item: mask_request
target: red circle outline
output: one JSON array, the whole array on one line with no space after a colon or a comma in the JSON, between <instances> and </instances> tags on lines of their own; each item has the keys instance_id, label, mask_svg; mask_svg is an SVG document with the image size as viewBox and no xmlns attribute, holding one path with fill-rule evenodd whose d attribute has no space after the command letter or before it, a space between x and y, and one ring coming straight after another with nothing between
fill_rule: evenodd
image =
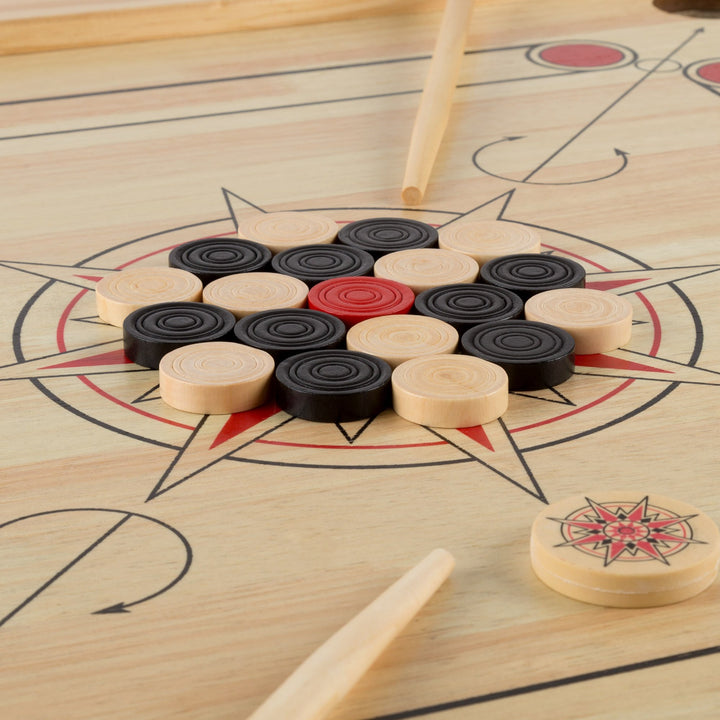
<instances>
[{"instance_id":1,"label":"red circle outline","mask_svg":"<svg viewBox=\"0 0 720 720\"><path fill-rule=\"evenodd\" d=\"M599 405L622 392L636 382L631 377L604 395L590 402L557 416L511 429L507 428L509 433L514 434L557 422ZM83 375L76 376L89 388L106 399L122 407L145 417L185 429L193 430L194 427L153 414L129 404L124 401L109 394ZM650 316L653 329L653 342L648 356L655 356L659 347L662 333L659 317L652 304L643 294L638 292L636 295L646 307ZM72 308L89 290L84 288L68 303L61 316L56 335L58 348L62 352L67 351L64 334L67 321ZM609 268L575 253L554 246L543 244L542 247L580 260L604 272L612 272ZM121 264L115 268L119 270L171 249L183 243L177 243L172 245L153 251ZM202 238L207 239L221 237L231 234L227 232Z\"/></svg>"}]
</instances>

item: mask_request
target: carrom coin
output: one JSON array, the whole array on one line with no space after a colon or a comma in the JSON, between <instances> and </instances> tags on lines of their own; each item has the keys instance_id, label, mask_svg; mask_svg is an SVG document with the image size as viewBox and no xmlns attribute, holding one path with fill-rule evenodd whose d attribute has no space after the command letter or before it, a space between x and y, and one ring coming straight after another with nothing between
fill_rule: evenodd
<instances>
[{"instance_id":1,"label":"carrom coin","mask_svg":"<svg viewBox=\"0 0 720 720\"><path fill-rule=\"evenodd\" d=\"M543 509L532 525L530 547L531 564L538 578L551 588L571 598L589 603L613 607L646 607L670 604L690 598L708 588L716 579L720 557L720 533L714 522L705 514L684 502L659 495L624 490L610 491L604 490L568 498Z\"/></svg>"}]
</instances>

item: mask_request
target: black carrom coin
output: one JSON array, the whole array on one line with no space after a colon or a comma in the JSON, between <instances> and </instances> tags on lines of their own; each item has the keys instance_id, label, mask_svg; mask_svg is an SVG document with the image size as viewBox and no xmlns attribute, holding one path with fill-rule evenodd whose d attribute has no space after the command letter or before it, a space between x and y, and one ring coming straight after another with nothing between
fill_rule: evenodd
<instances>
[{"instance_id":1,"label":"black carrom coin","mask_svg":"<svg viewBox=\"0 0 720 720\"><path fill-rule=\"evenodd\" d=\"M566 288L585 287L585 269L577 262L560 256L529 253L502 256L489 261L481 267L479 281L515 292L525 301L535 294L548 290Z\"/></svg>"},{"instance_id":2,"label":"black carrom coin","mask_svg":"<svg viewBox=\"0 0 720 720\"><path fill-rule=\"evenodd\" d=\"M498 320L516 319L523 316L523 301L517 294L505 289L481 283L458 283L430 288L417 295L414 306L417 313L442 320L452 325L461 333L480 323Z\"/></svg>"},{"instance_id":3,"label":"black carrom coin","mask_svg":"<svg viewBox=\"0 0 720 720\"><path fill-rule=\"evenodd\" d=\"M324 280L341 277L352 276L365 276L372 275L374 260L373 256L364 250L350 246L335 244L318 244L297 247L284 250L273 257L271 263L273 269L277 272L293 276L303 281L310 287Z\"/></svg>"},{"instance_id":4,"label":"black carrom coin","mask_svg":"<svg viewBox=\"0 0 720 720\"><path fill-rule=\"evenodd\" d=\"M145 367L157 369L161 358L170 351L186 345L203 342L234 340L233 331L236 321L232 313L222 308L200 302L170 302L150 305L134 311L127 316L123 324L123 338L125 355L134 362Z\"/></svg>"},{"instance_id":5,"label":"black carrom coin","mask_svg":"<svg viewBox=\"0 0 720 720\"><path fill-rule=\"evenodd\" d=\"M436 247L438 243L438 233L435 228L425 223L405 218L387 217L381 217L356 221L341 227L338 233L338 242L367 251L376 259L388 253L403 250Z\"/></svg>"},{"instance_id":6,"label":"black carrom coin","mask_svg":"<svg viewBox=\"0 0 720 720\"><path fill-rule=\"evenodd\" d=\"M326 313L309 309L288 308L263 311L246 316L238 321L234 330L235 336L239 342L261 349L271 354L277 362L293 354L311 350L341 348L344 342L346 333L345 324L339 319Z\"/></svg>"},{"instance_id":7,"label":"black carrom coin","mask_svg":"<svg viewBox=\"0 0 720 720\"><path fill-rule=\"evenodd\" d=\"M345 350L315 350L292 356L279 363L276 368L276 398L278 406L293 416L316 422L343 422L373 417L389 406L391 401L391 367L387 362L368 354Z\"/></svg>"},{"instance_id":8,"label":"black carrom coin","mask_svg":"<svg viewBox=\"0 0 720 720\"><path fill-rule=\"evenodd\" d=\"M169 255L169 266L192 272L205 285L223 276L241 273L262 271L268 269L272 256L271 252L267 247L252 241L227 238L211 238L191 241L174 248Z\"/></svg>"},{"instance_id":9,"label":"black carrom coin","mask_svg":"<svg viewBox=\"0 0 720 720\"><path fill-rule=\"evenodd\" d=\"M510 320L485 323L472 328L462 335L461 344L464 352L501 366L508 373L509 390L538 389L555 386L570 378L574 371L574 340L568 332L548 324L523 320Z\"/></svg>"}]
</instances>

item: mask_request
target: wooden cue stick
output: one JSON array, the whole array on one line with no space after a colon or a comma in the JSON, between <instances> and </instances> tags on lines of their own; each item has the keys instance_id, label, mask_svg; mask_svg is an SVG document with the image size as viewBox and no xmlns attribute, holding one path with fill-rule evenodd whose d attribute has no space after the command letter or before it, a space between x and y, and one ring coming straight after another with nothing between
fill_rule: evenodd
<instances>
[{"instance_id":1,"label":"wooden cue stick","mask_svg":"<svg viewBox=\"0 0 720 720\"><path fill-rule=\"evenodd\" d=\"M306 659L247 720L317 720L325 716L345 696L377 658L416 614L448 577L455 564L453 556L444 549L435 549L367 606Z\"/></svg>"},{"instance_id":2,"label":"wooden cue stick","mask_svg":"<svg viewBox=\"0 0 720 720\"><path fill-rule=\"evenodd\" d=\"M450 114L452 99L464 50L467 32L474 0L447 0L440 27L427 79L424 87L412 132L402 189L402 199L406 204L415 205L421 203Z\"/></svg>"}]
</instances>

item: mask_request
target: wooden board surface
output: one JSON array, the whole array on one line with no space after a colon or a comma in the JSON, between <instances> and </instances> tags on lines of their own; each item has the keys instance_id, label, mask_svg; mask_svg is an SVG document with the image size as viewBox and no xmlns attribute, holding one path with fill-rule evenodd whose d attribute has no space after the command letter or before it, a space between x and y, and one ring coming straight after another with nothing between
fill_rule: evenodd
<instances>
[{"instance_id":1,"label":"wooden board surface","mask_svg":"<svg viewBox=\"0 0 720 720\"><path fill-rule=\"evenodd\" d=\"M26 0L0 0L0 55L24 53L171 38L199 36L257 29L275 28L388 15L428 12L442 7L442 0L335 0L331 3L320 0L163 0Z\"/></svg>"},{"instance_id":2,"label":"wooden board surface","mask_svg":"<svg viewBox=\"0 0 720 720\"><path fill-rule=\"evenodd\" d=\"M720 585L681 605L647 610L607 610L563 598L536 581L528 559L529 528L544 504L581 492L599 496L613 489L652 490L690 502L720 521L720 493L717 489L720 335L717 331L720 99L719 21L663 14L647 2L477 3L451 120L422 208L403 209L399 196L409 136L437 27L438 14L392 16L332 24L2 58L0 111L1 251L0 387L2 446L0 490L0 693L3 718L245 718L309 653L433 547L446 547L458 560L453 576L332 716L337 720L380 718L642 718L713 717L720 697ZM265 210L322 210L341 222L388 213L442 224L463 216L522 222L540 231L544 250L581 261L594 285L622 294L633 303L636 322L628 349L581 360L574 377L555 391L515 393L503 421L464 432L416 427L387 412L369 424L321 425L295 420L270 408L247 414L201 418L168 409L157 396L157 374L123 362L119 331L96 320L92 289L99 278L123 266L163 264L171 246L200 237L234 234L236 218L252 206ZM598 44L607 65L584 68L568 65L578 42Z\"/></svg>"}]
</instances>

